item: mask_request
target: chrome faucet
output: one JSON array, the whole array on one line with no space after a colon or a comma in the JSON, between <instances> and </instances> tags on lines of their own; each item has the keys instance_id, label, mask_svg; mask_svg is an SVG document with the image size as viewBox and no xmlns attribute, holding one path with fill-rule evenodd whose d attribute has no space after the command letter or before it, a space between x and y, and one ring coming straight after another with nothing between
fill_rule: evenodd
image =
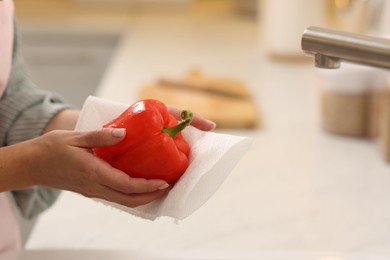
<instances>
[{"instance_id":1,"label":"chrome faucet","mask_svg":"<svg viewBox=\"0 0 390 260\"><path fill-rule=\"evenodd\" d=\"M315 66L320 68L335 69L340 67L341 61L345 61L365 65L382 68L390 69L390 40L382 38L356 34L316 27L308 27L304 32L302 36L301 45L302 49L305 54L314 55L315 59Z\"/></svg>"}]
</instances>

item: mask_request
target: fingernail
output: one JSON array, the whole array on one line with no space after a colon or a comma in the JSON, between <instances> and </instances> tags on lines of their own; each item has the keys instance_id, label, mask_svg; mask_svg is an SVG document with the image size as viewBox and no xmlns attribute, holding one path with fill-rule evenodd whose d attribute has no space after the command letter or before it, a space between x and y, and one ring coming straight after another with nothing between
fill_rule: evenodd
<instances>
[{"instance_id":1,"label":"fingernail","mask_svg":"<svg viewBox=\"0 0 390 260\"><path fill-rule=\"evenodd\" d=\"M169 185L170 184L166 183L162 185L158 188L158 190L162 190L165 189L169 187Z\"/></svg>"},{"instance_id":2,"label":"fingernail","mask_svg":"<svg viewBox=\"0 0 390 260\"><path fill-rule=\"evenodd\" d=\"M126 131L126 129L124 128L116 128L112 130L112 135L115 137L123 137L125 135Z\"/></svg>"},{"instance_id":3,"label":"fingernail","mask_svg":"<svg viewBox=\"0 0 390 260\"><path fill-rule=\"evenodd\" d=\"M212 121L208 120L207 121L210 125L211 130L214 130L216 127L216 123Z\"/></svg>"}]
</instances>

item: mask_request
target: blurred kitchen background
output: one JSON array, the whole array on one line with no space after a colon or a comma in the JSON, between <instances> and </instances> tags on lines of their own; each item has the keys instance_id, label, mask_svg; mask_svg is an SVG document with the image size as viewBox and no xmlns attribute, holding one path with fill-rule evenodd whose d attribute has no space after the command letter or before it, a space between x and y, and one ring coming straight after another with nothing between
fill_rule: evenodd
<instances>
[{"instance_id":1,"label":"blurred kitchen background","mask_svg":"<svg viewBox=\"0 0 390 260\"><path fill-rule=\"evenodd\" d=\"M300 50L300 39L302 31L309 25L314 25L359 33L381 34L384 28L380 23L383 6L383 0L328 0L300 1L289 3L284 1L248 0L168 0L164 1L152 0L145 1L135 0L96 1L88 0L58 0L54 1L44 0L31 1L23 0L15 0L16 11L23 37L25 57L31 69L32 78L36 81L39 86L62 93L69 101L81 106L86 96L95 93L110 61L120 42L123 34L143 17L155 14L165 17L174 14L213 17L235 16L245 22L258 27L257 35L260 41L259 48L264 48L271 57L283 60L308 60Z\"/></svg>"},{"instance_id":2,"label":"blurred kitchen background","mask_svg":"<svg viewBox=\"0 0 390 260\"><path fill-rule=\"evenodd\" d=\"M117 0L113 1L65 0L48 1L42 0L34 1L16 0L16 12L23 37L24 52L31 71L32 78L40 87L58 92L74 104L81 106L86 97L95 93L109 64L119 45L123 34L143 17L154 15L165 17L175 15L207 13L211 16L216 15L228 15L237 11L250 20L254 20L257 9L256 1L199 1L183 0L149 1Z\"/></svg>"},{"instance_id":3,"label":"blurred kitchen background","mask_svg":"<svg viewBox=\"0 0 390 260\"><path fill-rule=\"evenodd\" d=\"M42 88L57 92L80 108L89 94L119 102L131 104L141 97L157 97L178 107L187 106L218 123L217 132L250 136L254 141L252 148L214 197L193 216L176 226L168 220L151 223L110 210L76 194L64 192L55 206L37 221L31 234L31 225L25 229L26 249L78 249L91 248L143 250L146 242L149 250L283 251L327 251L347 253L359 253L390 256L390 238L387 233L390 227L390 80L388 70L345 64L339 70L323 71L315 68L313 58L302 54L300 42L303 31L310 25L386 38L390 37L390 1L376 0L99 0L14 0L26 58L33 80ZM165 242L157 238L165 234Z\"/></svg>"}]
</instances>

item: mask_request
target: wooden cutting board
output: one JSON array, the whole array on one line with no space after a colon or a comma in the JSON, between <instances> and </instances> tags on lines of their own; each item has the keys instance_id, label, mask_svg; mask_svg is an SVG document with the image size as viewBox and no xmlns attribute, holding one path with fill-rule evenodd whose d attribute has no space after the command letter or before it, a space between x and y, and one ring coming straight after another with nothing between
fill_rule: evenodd
<instances>
[{"instance_id":1,"label":"wooden cutting board","mask_svg":"<svg viewBox=\"0 0 390 260\"><path fill-rule=\"evenodd\" d=\"M170 79L164 78L150 84L143 86L140 91L140 99L152 98L162 101L167 104L183 109L189 109L205 118L216 122L218 128L254 128L259 126L259 116L254 102L247 88L244 84L237 80L226 78L217 78L207 76L197 70L191 70L183 79Z\"/></svg>"}]
</instances>

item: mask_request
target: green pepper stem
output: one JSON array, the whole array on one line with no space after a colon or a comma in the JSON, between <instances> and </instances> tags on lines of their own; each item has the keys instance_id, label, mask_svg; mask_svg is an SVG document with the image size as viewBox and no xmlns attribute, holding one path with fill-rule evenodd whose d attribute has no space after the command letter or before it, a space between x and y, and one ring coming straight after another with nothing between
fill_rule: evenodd
<instances>
[{"instance_id":1,"label":"green pepper stem","mask_svg":"<svg viewBox=\"0 0 390 260\"><path fill-rule=\"evenodd\" d=\"M189 110L183 110L181 113L181 121L175 126L170 128L164 127L162 130L162 132L166 133L172 137L172 138L174 137L186 127L190 124L193 118L193 113Z\"/></svg>"}]
</instances>

